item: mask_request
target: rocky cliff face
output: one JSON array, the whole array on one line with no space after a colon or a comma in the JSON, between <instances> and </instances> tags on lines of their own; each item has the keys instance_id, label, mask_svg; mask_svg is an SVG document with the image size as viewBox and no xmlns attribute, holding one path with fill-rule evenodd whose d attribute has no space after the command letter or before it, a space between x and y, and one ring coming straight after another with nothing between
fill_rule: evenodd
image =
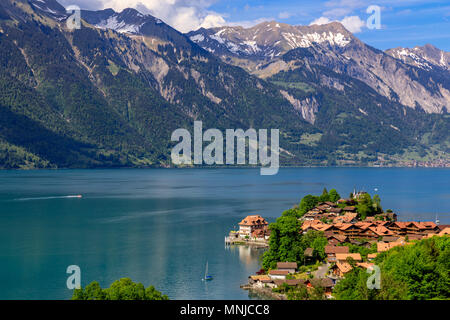
<instances>
[{"instance_id":1,"label":"rocky cliff face","mask_svg":"<svg viewBox=\"0 0 450 320\"><path fill-rule=\"evenodd\" d=\"M364 82L384 96L412 108L418 107L428 113L444 113L450 106L450 77L448 73L448 54L431 46L427 46L411 50L401 49L392 50L385 53L368 46L355 37L340 24L335 22L326 25L300 26L292 26L275 22L269 22L260 24L252 28L230 27L210 29L202 29L188 34L191 40L228 62L245 68L252 73L265 78L281 71L292 70L295 65L295 59L307 61L311 65L316 64L324 66L336 72L353 77ZM290 65L279 63L282 60Z\"/></svg>"},{"instance_id":2,"label":"rocky cliff face","mask_svg":"<svg viewBox=\"0 0 450 320\"><path fill-rule=\"evenodd\" d=\"M231 56L242 57L258 60L272 60L280 57L290 50L297 48L305 48L310 47L313 43L325 44L338 47L344 47L351 42L351 35L340 24L334 23L330 24L334 28L319 26L293 26L273 21L259 24L251 28L246 29L241 27L228 27L208 29L201 29L188 33L190 39L210 52L223 57Z\"/></svg>"},{"instance_id":3,"label":"rocky cliff face","mask_svg":"<svg viewBox=\"0 0 450 320\"><path fill-rule=\"evenodd\" d=\"M412 49L408 48L402 48L400 47L392 49L386 50L386 53L390 55L395 58L400 60L407 64L429 71L435 69L439 71L444 70L450 71L450 52L446 52L437 48L431 44L427 44L421 47L417 46Z\"/></svg>"},{"instance_id":4,"label":"rocky cliff face","mask_svg":"<svg viewBox=\"0 0 450 320\"><path fill-rule=\"evenodd\" d=\"M156 18L129 8L119 13L112 10L82 11L82 27L78 30L67 30L65 9L53 0L5 0L0 3L0 138L0 167L28 167L32 166L73 167L170 165L170 133L178 127L191 128L193 120L201 120L207 128L280 128L282 164L311 165L356 164L397 159L406 151L426 157L439 156L448 151L448 117L424 112L406 106L415 103L418 90L422 90L431 112L439 112L436 102L439 94L444 102L445 77L441 73L418 68L363 44L337 23L321 26L291 26L270 22L250 29L236 28L204 29L189 35L182 34Z\"/></svg>"}]
</instances>

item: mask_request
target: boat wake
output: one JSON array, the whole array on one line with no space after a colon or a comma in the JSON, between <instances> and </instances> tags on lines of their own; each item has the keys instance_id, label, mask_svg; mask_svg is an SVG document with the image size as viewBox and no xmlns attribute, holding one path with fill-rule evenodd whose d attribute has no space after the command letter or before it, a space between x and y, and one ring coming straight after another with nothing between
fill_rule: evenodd
<instances>
[{"instance_id":1,"label":"boat wake","mask_svg":"<svg viewBox=\"0 0 450 320\"><path fill-rule=\"evenodd\" d=\"M82 195L68 195L66 196L58 196L40 197L26 198L22 198L14 199L14 201L27 201L44 200L63 199L81 199L82 197Z\"/></svg>"}]
</instances>

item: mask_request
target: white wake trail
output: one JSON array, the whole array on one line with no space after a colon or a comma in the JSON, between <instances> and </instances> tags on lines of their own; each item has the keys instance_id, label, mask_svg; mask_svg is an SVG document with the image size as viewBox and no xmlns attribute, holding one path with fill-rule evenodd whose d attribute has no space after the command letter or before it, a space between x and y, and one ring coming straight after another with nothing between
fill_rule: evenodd
<instances>
[{"instance_id":1,"label":"white wake trail","mask_svg":"<svg viewBox=\"0 0 450 320\"><path fill-rule=\"evenodd\" d=\"M54 196L44 197L40 197L24 198L14 199L14 201L26 201L43 200L62 199L78 199L82 198L82 195L68 195L66 196Z\"/></svg>"}]
</instances>

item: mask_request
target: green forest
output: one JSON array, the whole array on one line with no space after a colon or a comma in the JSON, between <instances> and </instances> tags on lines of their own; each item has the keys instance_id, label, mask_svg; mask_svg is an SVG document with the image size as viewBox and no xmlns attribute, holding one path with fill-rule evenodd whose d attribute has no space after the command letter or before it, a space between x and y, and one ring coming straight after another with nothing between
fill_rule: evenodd
<instances>
[{"instance_id":1,"label":"green forest","mask_svg":"<svg viewBox=\"0 0 450 320\"><path fill-rule=\"evenodd\" d=\"M145 288L143 284L134 282L128 278L123 278L112 283L110 287L103 289L98 282L93 282L86 286L85 288L75 289L73 295L72 300L168 300L167 296L158 291L152 286Z\"/></svg>"}]
</instances>

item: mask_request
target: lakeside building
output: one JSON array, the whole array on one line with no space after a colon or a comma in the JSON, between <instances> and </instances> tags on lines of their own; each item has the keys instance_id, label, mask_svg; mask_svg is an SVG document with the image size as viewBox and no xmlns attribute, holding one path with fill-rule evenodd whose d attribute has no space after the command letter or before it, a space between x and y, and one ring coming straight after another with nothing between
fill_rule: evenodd
<instances>
[{"instance_id":1,"label":"lakeside building","mask_svg":"<svg viewBox=\"0 0 450 320\"><path fill-rule=\"evenodd\" d=\"M269 223L265 219L259 215L250 215L245 218L239 223L239 230L237 231L234 230L230 231L229 235L225 237L225 245L241 244L254 246L261 247L268 247L268 243L270 235L270 230L268 227Z\"/></svg>"},{"instance_id":2,"label":"lakeside building","mask_svg":"<svg viewBox=\"0 0 450 320\"><path fill-rule=\"evenodd\" d=\"M320 203L306 213L303 217L299 219L302 223L301 231L304 235L310 230L323 231L330 243L334 245L349 242L353 243L362 239L368 239L367 246L370 247L372 243L371 241L378 240L383 237L408 237L408 240L419 240L430 235L438 234L449 226L443 227L434 222L418 222L414 221L406 222L401 222L397 221L397 215L390 210L373 216L369 217L362 221L359 218L356 205L359 198L366 193L360 192L355 195L353 199L339 199L337 203L327 202Z\"/></svg>"},{"instance_id":3,"label":"lakeside building","mask_svg":"<svg viewBox=\"0 0 450 320\"><path fill-rule=\"evenodd\" d=\"M286 280L286 276L290 273L288 270L278 270L274 269L276 270L270 270L269 273L269 277L273 280Z\"/></svg>"},{"instance_id":4,"label":"lakeside building","mask_svg":"<svg viewBox=\"0 0 450 320\"><path fill-rule=\"evenodd\" d=\"M244 238L248 237L249 238L264 238L268 232L268 222L263 218L259 215L250 215L243 219L239 224L239 237Z\"/></svg>"},{"instance_id":5,"label":"lakeside building","mask_svg":"<svg viewBox=\"0 0 450 320\"><path fill-rule=\"evenodd\" d=\"M298 266L296 262L278 262L277 265L277 270L288 271L289 274L294 274L297 270Z\"/></svg>"},{"instance_id":6,"label":"lakeside building","mask_svg":"<svg viewBox=\"0 0 450 320\"><path fill-rule=\"evenodd\" d=\"M330 263L332 262L336 262L336 254L344 254L349 253L349 247L347 246L341 246L327 245L324 250L327 257L327 261Z\"/></svg>"}]
</instances>

